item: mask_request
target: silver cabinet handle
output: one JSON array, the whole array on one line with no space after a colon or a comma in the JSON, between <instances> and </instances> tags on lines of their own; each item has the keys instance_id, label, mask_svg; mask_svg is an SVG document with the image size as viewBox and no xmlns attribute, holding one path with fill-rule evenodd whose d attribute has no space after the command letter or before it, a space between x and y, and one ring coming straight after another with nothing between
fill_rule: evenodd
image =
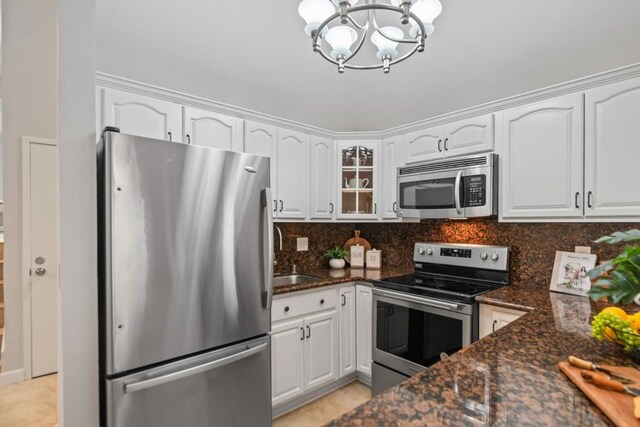
<instances>
[{"instance_id":1,"label":"silver cabinet handle","mask_svg":"<svg viewBox=\"0 0 640 427\"><path fill-rule=\"evenodd\" d=\"M329 213L333 213L334 211L334 205L333 203L329 203L330 207L330 209Z\"/></svg>"},{"instance_id":2,"label":"silver cabinet handle","mask_svg":"<svg viewBox=\"0 0 640 427\"><path fill-rule=\"evenodd\" d=\"M42 276L46 273L46 269L42 267L39 267L35 269L35 274L38 276Z\"/></svg>"},{"instance_id":3,"label":"silver cabinet handle","mask_svg":"<svg viewBox=\"0 0 640 427\"><path fill-rule=\"evenodd\" d=\"M580 201L579 203L580 194L581 193L577 192L575 194L575 206L576 208L580 208Z\"/></svg>"},{"instance_id":4,"label":"silver cabinet handle","mask_svg":"<svg viewBox=\"0 0 640 427\"><path fill-rule=\"evenodd\" d=\"M172 141L172 133L170 132L166 133L168 134L169 140L170 141Z\"/></svg>"},{"instance_id":5,"label":"silver cabinet handle","mask_svg":"<svg viewBox=\"0 0 640 427\"><path fill-rule=\"evenodd\" d=\"M282 212L283 210L283 202L284 201L280 200L280 210L278 211Z\"/></svg>"},{"instance_id":6,"label":"silver cabinet handle","mask_svg":"<svg viewBox=\"0 0 640 427\"><path fill-rule=\"evenodd\" d=\"M439 139L437 143L438 145L438 151L441 152L442 152L441 143L442 143L442 139Z\"/></svg>"},{"instance_id":7,"label":"silver cabinet handle","mask_svg":"<svg viewBox=\"0 0 640 427\"><path fill-rule=\"evenodd\" d=\"M346 304L346 297L343 293L341 296L342 296L342 306L345 306Z\"/></svg>"},{"instance_id":8,"label":"silver cabinet handle","mask_svg":"<svg viewBox=\"0 0 640 427\"><path fill-rule=\"evenodd\" d=\"M274 206L273 212L277 212L278 208L277 207L277 200L273 199L275 200L273 200Z\"/></svg>"},{"instance_id":9,"label":"silver cabinet handle","mask_svg":"<svg viewBox=\"0 0 640 427\"><path fill-rule=\"evenodd\" d=\"M444 150L447 151L448 151L448 142L449 138L445 138L444 141Z\"/></svg>"},{"instance_id":10,"label":"silver cabinet handle","mask_svg":"<svg viewBox=\"0 0 640 427\"><path fill-rule=\"evenodd\" d=\"M185 378L215 369L246 358L255 354L259 353L267 348L267 342L256 346L235 354L197 366L180 371L133 383L124 385L124 393L131 393L143 390Z\"/></svg>"},{"instance_id":11,"label":"silver cabinet handle","mask_svg":"<svg viewBox=\"0 0 640 427\"><path fill-rule=\"evenodd\" d=\"M455 207L458 214L462 214L461 202L460 197L460 187L461 183L462 171L458 171L455 180L454 192L455 191L454 197Z\"/></svg>"},{"instance_id":12,"label":"silver cabinet handle","mask_svg":"<svg viewBox=\"0 0 640 427\"><path fill-rule=\"evenodd\" d=\"M305 334L304 329L303 327L300 327L302 334L300 339L302 342L305 338Z\"/></svg>"},{"instance_id":13,"label":"silver cabinet handle","mask_svg":"<svg viewBox=\"0 0 640 427\"><path fill-rule=\"evenodd\" d=\"M591 191L588 192L587 200L587 204L589 208L593 208L592 200L593 196L593 192Z\"/></svg>"},{"instance_id":14,"label":"silver cabinet handle","mask_svg":"<svg viewBox=\"0 0 640 427\"><path fill-rule=\"evenodd\" d=\"M263 293L263 305L267 310L271 309L273 294L273 274L275 261L274 242L274 238L273 213L270 208L269 203L272 199L271 188L264 188L262 195L262 205L264 209L263 224L263 233L267 235L263 246L265 262L264 270L264 283L265 289Z\"/></svg>"},{"instance_id":15,"label":"silver cabinet handle","mask_svg":"<svg viewBox=\"0 0 640 427\"><path fill-rule=\"evenodd\" d=\"M377 214L377 203L374 203L374 214Z\"/></svg>"},{"instance_id":16,"label":"silver cabinet handle","mask_svg":"<svg viewBox=\"0 0 640 427\"><path fill-rule=\"evenodd\" d=\"M392 206L392 209L395 214L397 211L397 202L394 202Z\"/></svg>"},{"instance_id":17,"label":"silver cabinet handle","mask_svg":"<svg viewBox=\"0 0 640 427\"><path fill-rule=\"evenodd\" d=\"M306 337L307 339L310 338L311 334L311 330L309 325L306 326L307 330L307 335Z\"/></svg>"}]
</instances>

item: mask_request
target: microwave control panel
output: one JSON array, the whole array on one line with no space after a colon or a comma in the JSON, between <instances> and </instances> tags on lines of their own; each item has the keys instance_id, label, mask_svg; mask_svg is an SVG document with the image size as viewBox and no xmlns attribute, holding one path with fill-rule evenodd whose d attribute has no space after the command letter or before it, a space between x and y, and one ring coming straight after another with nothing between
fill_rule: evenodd
<instances>
[{"instance_id":1,"label":"microwave control panel","mask_svg":"<svg viewBox=\"0 0 640 427\"><path fill-rule=\"evenodd\" d=\"M486 203L486 175L471 175L473 176L463 177L464 195L464 207L473 207L484 206Z\"/></svg>"}]
</instances>

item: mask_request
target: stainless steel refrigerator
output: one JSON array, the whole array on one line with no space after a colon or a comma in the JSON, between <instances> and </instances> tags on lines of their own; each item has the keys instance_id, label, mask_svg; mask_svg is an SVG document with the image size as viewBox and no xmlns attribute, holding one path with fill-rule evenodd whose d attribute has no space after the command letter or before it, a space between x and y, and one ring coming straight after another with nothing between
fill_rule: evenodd
<instances>
[{"instance_id":1,"label":"stainless steel refrigerator","mask_svg":"<svg viewBox=\"0 0 640 427\"><path fill-rule=\"evenodd\" d=\"M106 129L98 146L99 269L101 420L103 426L125 427L132 426L271 426L270 308L272 295L273 255L273 231L269 182L269 158L121 134L115 129Z\"/></svg>"}]
</instances>

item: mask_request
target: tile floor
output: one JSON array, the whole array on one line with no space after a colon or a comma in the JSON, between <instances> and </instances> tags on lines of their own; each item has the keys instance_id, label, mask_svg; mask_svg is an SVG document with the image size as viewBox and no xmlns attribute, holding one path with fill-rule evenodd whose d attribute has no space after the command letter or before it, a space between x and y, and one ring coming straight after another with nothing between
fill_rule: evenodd
<instances>
[{"instance_id":1,"label":"tile floor","mask_svg":"<svg viewBox=\"0 0 640 427\"><path fill-rule=\"evenodd\" d=\"M0 387L0 427L50 427L56 425L57 415L57 375L54 374L7 386Z\"/></svg>"},{"instance_id":2,"label":"tile floor","mask_svg":"<svg viewBox=\"0 0 640 427\"><path fill-rule=\"evenodd\" d=\"M310 427L321 426L371 399L371 389L359 382L354 382L298 409L282 416L273 421L273 427Z\"/></svg>"}]
</instances>

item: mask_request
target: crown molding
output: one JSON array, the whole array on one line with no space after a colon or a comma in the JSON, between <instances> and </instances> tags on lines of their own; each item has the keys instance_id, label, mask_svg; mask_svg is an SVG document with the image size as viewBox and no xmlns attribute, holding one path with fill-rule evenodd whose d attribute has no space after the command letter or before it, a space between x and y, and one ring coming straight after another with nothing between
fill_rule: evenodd
<instances>
[{"instance_id":1,"label":"crown molding","mask_svg":"<svg viewBox=\"0 0 640 427\"><path fill-rule=\"evenodd\" d=\"M278 117L244 108L234 106L179 92L115 76L100 72L96 73L96 84L102 87L113 88L156 98L184 105L235 116L246 120L250 120L298 131L321 137L339 140L372 139L383 139L426 128L443 125L452 122L537 102L568 94L587 90L596 87L640 76L640 62L626 66L513 96L410 123L381 131L337 132Z\"/></svg>"}]
</instances>

